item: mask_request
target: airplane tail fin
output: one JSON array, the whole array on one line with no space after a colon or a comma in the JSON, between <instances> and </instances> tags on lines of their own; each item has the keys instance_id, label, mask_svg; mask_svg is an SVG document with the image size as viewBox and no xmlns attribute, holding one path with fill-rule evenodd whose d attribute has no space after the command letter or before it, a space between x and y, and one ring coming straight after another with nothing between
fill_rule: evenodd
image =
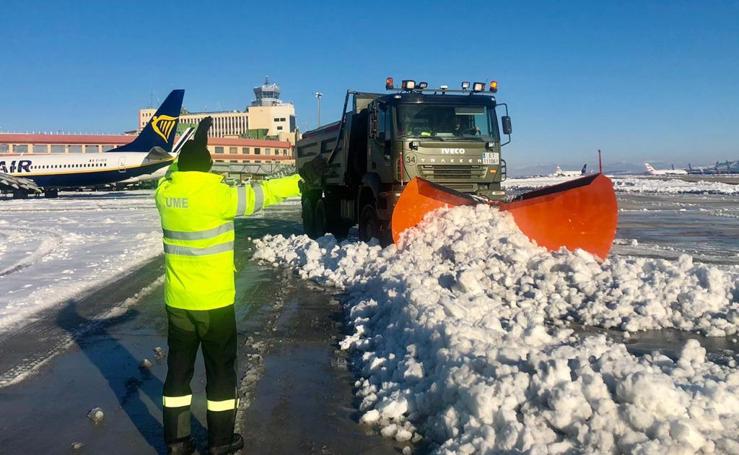
<instances>
[{"instance_id":1,"label":"airplane tail fin","mask_svg":"<svg viewBox=\"0 0 739 455\"><path fill-rule=\"evenodd\" d=\"M164 101L138 136L130 143L111 150L109 152L120 152L129 151L148 152L154 147L159 147L168 153L172 152L184 94L184 90L178 89L171 92Z\"/></svg>"},{"instance_id":2,"label":"airplane tail fin","mask_svg":"<svg viewBox=\"0 0 739 455\"><path fill-rule=\"evenodd\" d=\"M646 170L650 173L653 173L655 170L651 165L650 163L644 162Z\"/></svg>"},{"instance_id":3,"label":"airplane tail fin","mask_svg":"<svg viewBox=\"0 0 739 455\"><path fill-rule=\"evenodd\" d=\"M582 168L581 171L581 175L585 175L586 174L587 164L588 163L585 163Z\"/></svg>"}]
</instances>

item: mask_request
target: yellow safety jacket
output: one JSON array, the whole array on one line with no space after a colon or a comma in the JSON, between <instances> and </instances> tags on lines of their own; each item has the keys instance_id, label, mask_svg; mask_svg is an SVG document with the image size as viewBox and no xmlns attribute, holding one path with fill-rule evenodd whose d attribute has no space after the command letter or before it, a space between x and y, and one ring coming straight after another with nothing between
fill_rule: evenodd
<instances>
[{"instance_id":1,"label":"yellow safety jacket","mask_svg":"<svg viewBox=\"0 0 739 455\"><path fill-rule=\"evenodd\" d=\"M210 173L192 171L184 172L174 171L160 181L155 193L156 205L160 215L163 234L165 265L165 303L172 307L190 310L207 310L219 308L233 304L235 296L233 248L234 240L234 217L250 215L264 207L280 202L285 198L300 195L298 175L256 183L249 186L232 187L224 183L222 176Z\"/></svg>"}]
</instances>

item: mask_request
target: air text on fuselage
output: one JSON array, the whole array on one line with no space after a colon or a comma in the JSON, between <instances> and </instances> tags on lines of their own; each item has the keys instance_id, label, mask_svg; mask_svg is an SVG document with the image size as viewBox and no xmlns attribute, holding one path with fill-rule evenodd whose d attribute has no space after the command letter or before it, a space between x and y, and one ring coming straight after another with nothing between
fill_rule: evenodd
<instances>
[{"instance_id":1,"label":"air text on fuselage","mask_svg":"<svg viewBox=\"0 0 739 455\"><path fill-rule=\"evenodd\" d=\"M0 173L12 173L31 172L30 167L33 161L29 160L12 160L8 162L4 160L0 160Z\"/></svg>"}]
</instances>

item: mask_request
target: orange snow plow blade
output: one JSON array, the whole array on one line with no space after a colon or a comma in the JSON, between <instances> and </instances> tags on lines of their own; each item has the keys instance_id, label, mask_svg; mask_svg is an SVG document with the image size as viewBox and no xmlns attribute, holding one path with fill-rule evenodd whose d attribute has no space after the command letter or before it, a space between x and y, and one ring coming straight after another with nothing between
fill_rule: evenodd
<instances>
[{"instance_id":1,"label":"orange snow plow blade","mask_svg":"<svg viewBox=\"0 0 739 455\"><path fill-rule=\"evenodd\" d=\"M491 203L512 214L518 227L532 240L551 251L564 247L572 251L579 248L589 252L602 260L607 257L615 235L617 224L617 204L612 182L602 174L594 174L520 195L509 202ZM447 206L472 205L482 202L471 196L422 179L415 178L405 187L394 209L391 222L393 240L397 242L402 232L418 224L426 214L436 209Z\"/></svg>"}]
</instances>

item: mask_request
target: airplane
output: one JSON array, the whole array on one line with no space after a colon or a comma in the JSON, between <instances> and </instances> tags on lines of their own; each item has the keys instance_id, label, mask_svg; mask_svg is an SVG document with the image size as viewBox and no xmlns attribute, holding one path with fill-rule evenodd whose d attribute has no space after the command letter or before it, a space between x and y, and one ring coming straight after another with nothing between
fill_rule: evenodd
<instances>
[{"instance_id":1,"label":"airplane","mask_svg":"<svg viewBox=\"0 0 739 455\"><path fill-rule=\"evenodd\" d=\"M169 166L158 168L155 172L148 174L144 174L133 177L117 182L116 185L124 186L126 185L146 183L154 181L157 181L166 175L167 171L169 170ZM176 158L179 154L183 145L194 136L195 128L193 127L188 127L182 134L173 148L171 155Z\"/></svg>"},{"instance_id":2,"label":"airplane","mask_svg":"<svg viewBox=\"0 0 739 455\"><path fill-rule=\"evenodd\" d=\"M580 171L570 170L562 170L558 164L553 174L549 175L552 177L577 177L586 174L587 163L585 163Z\"/></svg>"},{"instance_id":3,"label":"airplane","mask_svg":"<svg viewBox=\"0 0 739 455\"><path fill-rule=\"evenodd\" d=\"M18 186L25 186L38 193L42 188L46 197L57 197L59 189L95 186L118 182L129 178L152 173L171 164L175 158L172 152L184 94L184 90L178 89L171 92L141 132L132 142L101 153L71 153L54 155L22 154L0 155L0 184L4 183L14 189L14 194L23 197L24 190Z\"/></svg>"},{"instance_id":4,"label":"airplane","mask_svg":"<svg viewBox=\"0 0 739 455\"><path fill-rule=\"evenodd\" d=\"M673 164L672 169L656 169L649 163L645 162L645 167L648 173L648 174L657 176L674 175L687 175L688 171L681 169L675 169Z\"/></svg>"}]
</instances>

